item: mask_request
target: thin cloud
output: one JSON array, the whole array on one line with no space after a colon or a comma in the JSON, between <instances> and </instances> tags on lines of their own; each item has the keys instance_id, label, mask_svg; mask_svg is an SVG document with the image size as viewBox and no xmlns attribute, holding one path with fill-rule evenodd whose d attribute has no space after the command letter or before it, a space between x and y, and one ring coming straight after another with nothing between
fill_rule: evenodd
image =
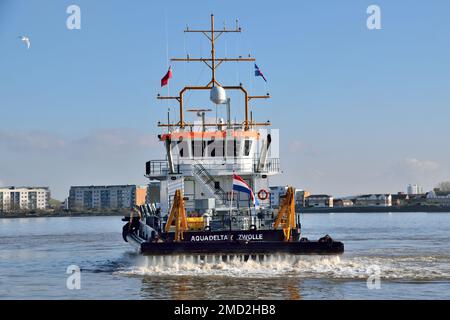
<instances>
[{"instance_id":1,"label":"thin cloud","mask_svg":"<svg viewBox=\"0 0 450 320\"><path fill-rule=\"evenodd\" d=\"M438 170L440 166L437 162L429 160L419 160L415 158L406 158L404 162L407 167L411 170L417 170L426 172L427 171L434 171Z\"/></svg>"},{"instance_id":2,"label":"thin cloud","mask_svg":"<svg viewBox=\"0 0 450 320\"><path fill-rule=\"evenodd\" d=\"M2 147L9 151L18 152L43 151L49 151L66 147L66 142L65 140L51 133L47 132L38 131L24 132L10 132L0 131L0 147Z\"/></svg>"},{"instance_id":3,"label":"thin cloud","mask_svg":"<svg viewBox=\"0 0 450 320\"><path fill-rule=\"evenodd\" d=\"M292 140L294 141L290 141L286 149L289 153L294 153L301 154L307 156L317 156L320 154L316 147L316 146L313 145L300 140Z\"/></svg>"},{"instance_id":4,"label":"thin cloud","mask_svg":"<svg viewBox=\"0 0 450 320\"><path fill-rule=\"evenodd\" d=\"M419 159L415 157L409 157L411 158L406 158L388 168L385 173L380 176L383 180L386 187L391 186L396 186L400 187L404 190L407 184L416 183L425 187L425 189L429 189L442 179L448 171L448 168L444 167L436 161L427 159Z\"/></svg>"},{"instance_id":5,"label":"thin cloud","mask_svg":"<svg viewBox=\"0 0 450 320\"><path fill-rule=\"evenodd\" d=\"M133 129L106 129L93 132L86 136L76 139L68 139L52 133L39 131L23 132L10 132L0 131L0 147L6 151L18 153L28 153L36 151L53 153L70 151L83 152L89 153L99 149L104 150L146 148L157 146L157 141L154 135L146 134Z\"/></svg>"},{"instance_id":6,"label":"thin cloud","mask_svg":"<svg viewBox=\"0 0 450 320\"><path fill-rule=\"evenodd\" d=\"M0 131L0 175L2 179L12 185L49 185L55 198L60 199L67 197L70 185L89 184L143 184L147 182L144 176L145 162L152 159L163 159L163 150L154 135L134 129L118 128L94 131L84 136L76 138L69 138L49 132L8 132Z\"/></svg>"}]
</instances>

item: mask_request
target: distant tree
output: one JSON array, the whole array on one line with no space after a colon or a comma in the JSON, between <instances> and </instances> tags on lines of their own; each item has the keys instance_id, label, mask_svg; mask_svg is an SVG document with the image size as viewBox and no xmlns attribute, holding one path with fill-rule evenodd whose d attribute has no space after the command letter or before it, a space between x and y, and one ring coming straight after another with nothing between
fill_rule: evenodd
<instances>
[{"instance_id":1,"label":"distant tree","mask_svg":"<svg viewBox=\"0 0 450 320\"><path fill-rule=\"evenodd\" d=\"M436 187L442 191L449 191L450 193L450 181L443 181L445 182L441 182L437 185L438 186Z\"/></svg>"},{"instance_id":2,"label":"distant tree","mask_svg":"<svg viewBox=\"0 0 450 320\"><path fill-rule=\"evenodd\" d=\"M49 201L49 203L50 207L55 209L59 209L62 203L61 201L51 198Z\"/></svg>"}]
</instances>

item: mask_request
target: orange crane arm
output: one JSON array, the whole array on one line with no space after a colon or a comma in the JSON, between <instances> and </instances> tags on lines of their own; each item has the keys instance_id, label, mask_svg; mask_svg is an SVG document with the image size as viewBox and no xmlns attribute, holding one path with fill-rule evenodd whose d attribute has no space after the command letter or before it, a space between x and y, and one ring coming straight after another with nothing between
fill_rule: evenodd
<instances>
[{"instance_id":1,"label":"orange crane arm","mask_svg":"<svg viewBox=\"0 0 450 320\"><path fill-rule=\"evenodd\" d=\"M277 229L280 225L282 226L285 238L285 241L290 241L291 230L296 227L295 218L295 193L293 187L289 187L287 191L286 195L281 204L279 210L278 215L274 223L274 229Z\"/></svg>"},{"instance_id":2,"label":"orange crane arm","mask_svg":"<svg viewBox=\"0 0 450 320\"><path fill-rule=\"evenodd\" d=\"M187 219L185 211L184 202L181 190L177 189L175 193L173 203L165 228L165 232L169 232L172 224L175 220L175 234L174 241L178 241L183 240L183 232L188 229Z\"/></svg>"}]
</instances>

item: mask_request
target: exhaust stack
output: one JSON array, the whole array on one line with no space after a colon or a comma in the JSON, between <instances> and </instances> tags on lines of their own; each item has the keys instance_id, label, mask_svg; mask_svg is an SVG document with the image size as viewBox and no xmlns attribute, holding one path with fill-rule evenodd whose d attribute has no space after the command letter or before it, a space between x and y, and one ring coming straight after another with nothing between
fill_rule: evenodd
<instances>
[{"instance_id":1,"label":"exhaust stack","mask_svg":"<svg viewBox=\"0 0 450 320\"><path fill-rule=\"evenodd\" d=\"M169 138L165 140L165 144L167 156L168 161L169 171L170 174L174 174L175 172L173 160L173 158L170 146L171 144L171 139Z\"/></svg>"},{"instance_id":2,"label":"exhaust stack","mask_svg":"<svg viewBox=\"0 0 450 320\"><path fill-rule=\"evenodd\" d=\"M260 156L258 162L257 172L261 172L265 169L267 157L267 154L270 147L271 141L271 136L272 135L268 134L266 139L265 139L263 144L261 150Z\"/></svg>"}]
</instances>

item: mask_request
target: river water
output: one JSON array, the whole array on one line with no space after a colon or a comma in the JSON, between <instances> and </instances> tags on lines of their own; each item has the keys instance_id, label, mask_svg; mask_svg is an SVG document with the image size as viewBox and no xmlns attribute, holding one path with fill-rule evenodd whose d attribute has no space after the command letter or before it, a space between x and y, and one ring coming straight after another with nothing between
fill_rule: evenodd
<instances>
[{"instance_id":1,"label":"river water","mask_svg":"<svg viewBox=\"0 0 450 320\"><path fill-rule=\"evenodd\" d=\"M334 214L302 214L303 235L313 240L327 234L345 243L345 254L338 256L271 256L262 261L240 261L239 257L231 257L227 263L213 257L206 261L198 261L188 256L177 256L165 259L139 256L121 237L122 223L120 217L95 217L0 219L0 299L278 299L450 299L450 213L338 213ZM79 276L66 273L69 266L78 266L81 270Z\"/></svg>"}]
</instances>

